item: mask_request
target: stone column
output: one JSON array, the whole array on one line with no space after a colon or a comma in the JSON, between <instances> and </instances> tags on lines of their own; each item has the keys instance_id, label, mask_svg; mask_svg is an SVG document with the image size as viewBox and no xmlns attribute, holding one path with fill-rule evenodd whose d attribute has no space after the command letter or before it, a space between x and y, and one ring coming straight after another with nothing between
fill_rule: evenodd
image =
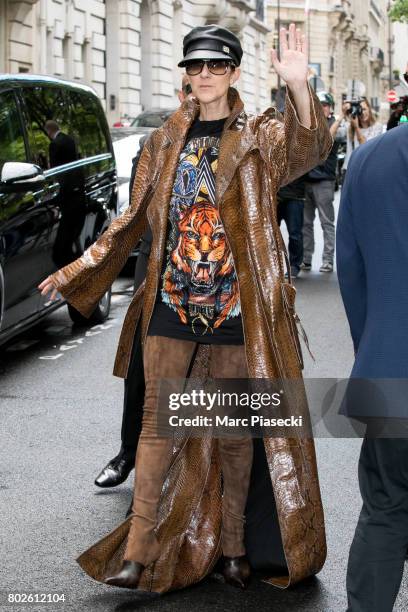
<instances>
[{"instance_id":1,"label":"stone column","mask_svg":"<svg viewBox=\"0 0 408 612\"><path fill-rule=\"evenodd\" d=\"M107 98L106 103L106 112L109 125L112 126L114 122L120 120L120 74L121 68L120 39L120 16L118 0L106 0L106 94Z\"/></svg>"}]
</instances>

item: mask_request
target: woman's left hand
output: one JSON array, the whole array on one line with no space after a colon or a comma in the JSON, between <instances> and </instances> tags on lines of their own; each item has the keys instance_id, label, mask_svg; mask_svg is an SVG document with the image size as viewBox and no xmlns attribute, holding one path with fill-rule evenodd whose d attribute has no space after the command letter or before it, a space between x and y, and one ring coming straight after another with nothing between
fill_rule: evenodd
<instances>
[{"instance_id":1,"label":"woman's left hand","mask_svg":"<svg viewBox=\"0 0 408 612\"><path fill-rule=\"evenodd\" d=\"M51 302L57 299L58 291L56 287L55 282L52 277L52 275L50 275L38 285L38 288L41 293L41 295L46 296L50 293L51 293L50 298Z\"/></svg>"},{"instance_id":2,"label":"woman's left hand","mask_svg":"<svg viewBox=\"0 0 408 612\"><path fill-rule=\"evenodd\" d=\"M294 88L304 85L307 81L308 69L308 57L307 40L305 35L301 33L301 30L296 28L295 24L291 23L288 30L282 27L279 34L280 38L280 53L281 57L279 62L276 49L271 49L271 58L272 64L278 75L286 82L289 87Z\"/></svg>"}]
</instances>

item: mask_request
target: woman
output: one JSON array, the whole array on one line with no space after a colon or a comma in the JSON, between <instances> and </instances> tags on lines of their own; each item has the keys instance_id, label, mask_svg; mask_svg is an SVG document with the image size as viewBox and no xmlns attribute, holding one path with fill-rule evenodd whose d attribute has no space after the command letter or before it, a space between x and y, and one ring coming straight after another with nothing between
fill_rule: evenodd
<instances>
[{"instance_id":1,"label":"woman","mask_svg":"<svg viewBox=\"0 0 408 612\"><path fill-rule=\"evenodd\" d=\"M289 86L284 124L271 109L257 117L247 117L237 91L231 86L239 79L242 50L239 39L231 32L216 25L195 27L183 40L183 58L179 65L186 68L194 98L186 101L146 143L137 170L130 207L80 259L49 277L39 286L44 294L59 291L84 314L89 316L101 291L112 283L148 222L154 236L145 286L138 289L125 318L114 373L125 377L136 326L140 320L146 384L143 425L136 456L133 514L127 521L78 559L90 576L113 585L164 591L196 582L208 573L223 550L222 569L226 581L240 587L247 586L250 574L244 540L244 515L252 462L252 442L245 437L227 439L189 438L175 449L173 441L158 436L156 430L160 378L185 378L204 347L210 360L210 375L225 378L302 378L297 334L293 327L293 287L284 283L284 247L276 220L276 192L279 185L287 183L319 163L330 151L331 139L320 106L307 84L307 52L305 39L292 23L288 31L281 29L281 62L272 51L273 66ZM281 587L320 570L325 558L324 528L313 443L310 439L264 438L269 483L274 489L288 575L276 580ZM298 405L290 407L307 416L307 407L302 393ZM221 471L223 480L223 495L221 501Z\"/></svg>"},{"instance_id":2,"label":"woman","mask_svg":"<svg viewBox=\"0 0 408 612\"><path fill-rule=\"evenodd\" d=\"M345 102L343 106L343 114L345 119L349 121L350 124L347 133L347 145L346 154L343 166L344 173L347 168L350 157L353 151L359 146L369 140L379 135L383 132L383 125L376 120L370 104L366 98L363 98L360 104L361 108L361 114L356 117L350 117L350 111L351 107L349 102Z\"/></svg>"}]
</instances>

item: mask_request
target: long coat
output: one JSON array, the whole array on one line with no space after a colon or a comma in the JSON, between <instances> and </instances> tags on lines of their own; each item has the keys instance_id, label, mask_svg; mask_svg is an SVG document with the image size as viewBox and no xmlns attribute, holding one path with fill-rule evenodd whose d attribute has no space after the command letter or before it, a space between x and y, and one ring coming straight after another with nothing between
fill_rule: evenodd
<instances>
[{"instance_id":1,"label":"long coat","mask_svg":"<svg viewBox=\"0 0 408 612\"><path fill-rule=\"evenodd\" d=\"M351 416L408 418L407 396L408 388L408 292L403 274L408 269L408 208L407 204L408 184L408 126L399 126L367 142L353 153L348 167L340 205L337 229L337 265L340 288L349 323L356 356L351 375L353 380L348 389L347 402L343 403L342 412Z\"/></svg>"},{"instance_id":2,"label":"long coat","mask_svg":"<svg viewBox=\"0 0 408 612\"><path fill-rule=\"evenodd\" d=\"M294 315L295 288L285 281L285 248L276 218L276 192L280 186L290 182L325 159L333 144L320 104L310 89L312 124L310 130L299 123L291 93L288 89L284 121L272 107L256 117L248 115L236 90L230 87L228 99L231 112L225 123L221 139L216 177L216 199L237 272L249 378L290 379L302 380L301 354ZM118 274L132 249L149 224L153 234L152 247L145 284L136 292L124 321L113 373L125 378L136 326L140 318L142 345L145 340L156 297L165 247L168 211L179 155L183 147L188 129L199 112L199 102L194 98L186 101L147 141L139 162L130 206L80 258L54 275L59 292L84 315L89 315ZM174 459L164 486L159 511L158 535L163 553L153 567L144 571L140 587L159 592L186 586L201 579L210 571L220 554L221 508L220 468L215 440L188 438L174 451ZM264 438L266 458L275 497L283 546L287 564L287 575L268 579L283 588L319 571L324 564L326 553L324 522L317 472L314 444L311 438L270 438ZM120 565L130 521L125 521L114 531L78 558L81 565L94 579L101 580ZM308 417L308 407L303 389L293 394L288 411Z\"/></svg>"}]
</instances>

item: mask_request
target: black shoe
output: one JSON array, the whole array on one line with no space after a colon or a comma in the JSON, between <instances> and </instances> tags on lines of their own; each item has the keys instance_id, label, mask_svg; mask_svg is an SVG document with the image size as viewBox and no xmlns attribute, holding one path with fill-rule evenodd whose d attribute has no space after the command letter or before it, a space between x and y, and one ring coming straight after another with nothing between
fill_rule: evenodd
<instances>
[{"instance_id":1,"label":"black shoe","mask_svg":"<svg viewBox=\"0 0 408 612\"><path fill-rule=\"evenodd\" d=\"M94 482L96 486L104 488L114 487L119 485L125 481L128 477L135 464L135 456L126 454L121 449L120 453L107 464L96 478Z\"/></svg>"},{"instance_id":2,"label":"black shoe","mask_svg":"<svg viewBox=\"0 0 408 612\"><path fill-rule=\"evenodd\" d=\"M138 586L144 567L141 563L132 561L125 560L119 573L113 576L106 578L104 582L109 585L127 588L136 589Z\"/></svg>"},{"instance_id":3,"label":"black shoe","mask_svg":"<svg viewBox=\"0 0 408 612\"><path fill-rule=\"evenodd\" d=\"M246 556L242 556L238 557L223 557L223 561L222 572L226 583L243 589L247 588L250 581L251 569Z\"/></svg>"}]
</instances>

